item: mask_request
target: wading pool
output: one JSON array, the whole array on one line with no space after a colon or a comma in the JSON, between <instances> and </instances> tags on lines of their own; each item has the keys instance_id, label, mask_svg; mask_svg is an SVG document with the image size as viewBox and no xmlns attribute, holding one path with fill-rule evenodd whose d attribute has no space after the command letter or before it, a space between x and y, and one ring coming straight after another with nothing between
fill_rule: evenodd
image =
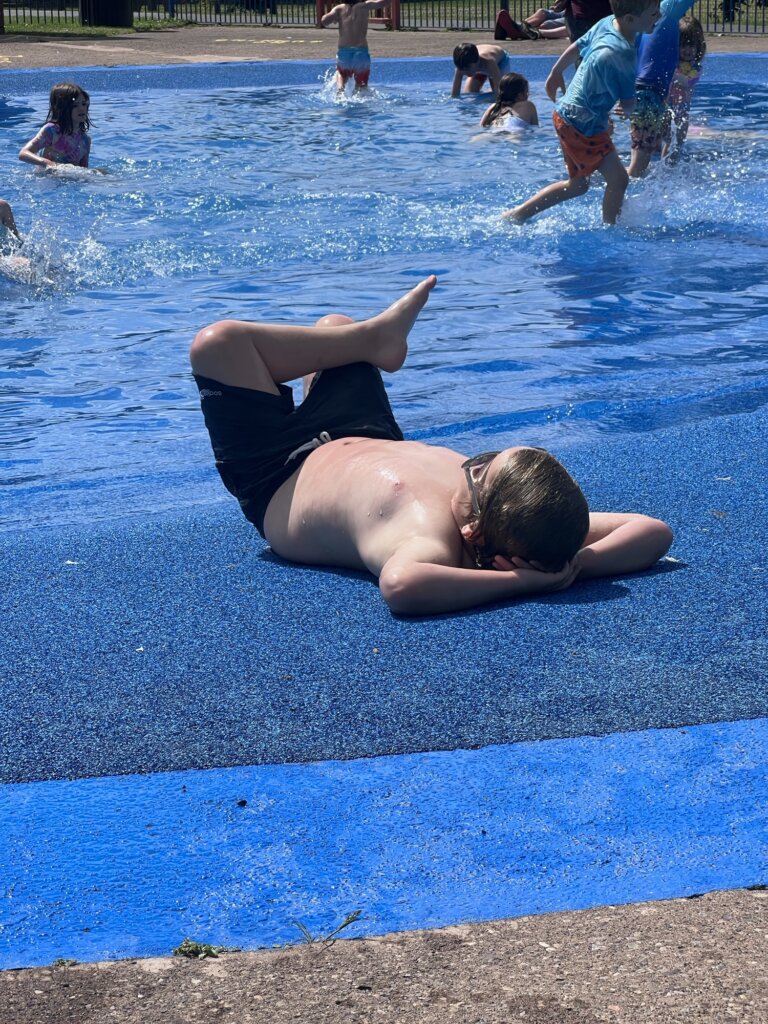
<instances>
[{"instance_id":1,"label":"wading pool","mask_svg":"<svg viewBox=\"0 0 768 1024\"><path fill-rule=\"evenodd\" d=\"M41 278L35 286L0 278L2 419L0 471L3 528L47 526L229 501L215 472L186 358L189 342L201 325L223 317L308 322L333 310L361 317L377 312L428 272L440 280L412 335L409 359L402 371L386 380L405 435L469 451L515 443L545 444L558 454L588 435L639 432L758 407L768 399L768 81L763 58L710 56L694 104L685 159L631 185L621 225L608 230L599 222L602 187L519 228L502 222L499 214L563 172L543 85L552 58L519 59L543 124L519 141L481 137L477 124L488 97L449 100L450 60L375 61L370 96L339 101L328 81L330 65L317 62L3 73L0 77L0 113L7 155L4 188ZM14 156L44 121L50 85L71 77L91 93L93 166L107 166L109 175L61 179L38 175ZM628 126L618 123L615 137L621 154L628 153Z\"/></svg>"}]
</instances>

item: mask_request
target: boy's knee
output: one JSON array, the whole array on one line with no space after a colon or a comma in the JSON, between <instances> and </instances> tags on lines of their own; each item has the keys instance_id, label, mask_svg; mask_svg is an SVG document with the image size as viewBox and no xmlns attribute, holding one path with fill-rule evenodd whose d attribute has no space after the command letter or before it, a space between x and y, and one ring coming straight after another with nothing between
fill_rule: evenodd
<instances>
[{"instance_id":1,"label":"boy's knee","mask_svg":"<svg viewBox=\"0 0 768 1024\"><path fill-rule=\"evenodd\" d=\"M351 317L343 314L329 314L317 320L315 326L321 328L342 326L351 324L355 322Z\"/></svg>"},{"instance_id":2,"label":"boy's knee","mask_svg":"<svg viewBox=\"0 0 768 1024\"><path fill-rule=\"evenodd\" d=\"M617 172L615 178L616 178L615 183L612 183L612 187L624 191L628 187L629 177L627 170L622 166Z\"/></svg>"},{"instance_id":3,"label":"boy's knee","mask_svg":"<svg viewBox=\"0 0 768 1024\"><path fill-rule=\"evenodd\" d=\"M579 177L571 180L571 188L574 195L582 195L587 192L590 186L590 182L589 177Z\"/></svg>"},{"instance_id":4,"label":"boy's knee","mask_svg":"<svg viewBox=\"0 0 768 1024\"><path fill-rule=\"evenodd\" d=\"M200 330L191 343L189 356L193 371L197 372L198 368L203 361L210 362L211 357L231 341L235 321L229 320L222 320L209 325Z\"/></svg>"}]
</instances>

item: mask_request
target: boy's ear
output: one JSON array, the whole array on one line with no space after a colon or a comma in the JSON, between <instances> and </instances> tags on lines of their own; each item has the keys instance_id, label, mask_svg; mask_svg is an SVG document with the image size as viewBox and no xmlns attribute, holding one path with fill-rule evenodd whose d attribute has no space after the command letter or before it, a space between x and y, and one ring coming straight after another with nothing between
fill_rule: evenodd
<instances>
[{"instance_id":1,"label":"boy's ear","mask_svg":"<svg viewBox=\"0 0 768 1024\"><path fill-rule=\"evenodd\" d=\"M482 534L479 528L477 521L470 521L462 526L460 531L463 538L467 541L473 543L482 543Z\"/></svg>"}]
</instances>

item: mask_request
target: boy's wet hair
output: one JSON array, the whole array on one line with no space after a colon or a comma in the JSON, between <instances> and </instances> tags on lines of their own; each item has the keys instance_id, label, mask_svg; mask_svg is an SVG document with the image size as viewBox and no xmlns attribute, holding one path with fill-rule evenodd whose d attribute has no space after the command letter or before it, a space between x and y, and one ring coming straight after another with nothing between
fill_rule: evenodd
<instances>
[{"instance_id":1,"label":"boy's wet hair","mask_svg":"<svg viewBox=\"0 0 768 1024\"><path fill-rule=\"evenodd\" d=\"M679 46L696 47L696 62L700 63L705 56L707 47L705 35L703 27L698 19L692 16L684 16L679 23L680 35Z\"/></svg>"},{"instance_id":2,"label":"boy's wet hair","mask_svg":"<svg viewBox=\"0 0 768 1024\"><path fill-rule=\"evenodd\" d=\"M88 103L90 98L87 92L79 86L73 83L66 82L54 85L49 95L49 109L46 121L55 123L63 134L73 134L72 109L77 97L81 94ZM90 127L90 121L87 116L81 130L86 133Z\"/></svg>"},{"instance_id":3,"label":"boy's wet hair","mask_svg":"<svg viewBox=\"0 0 768 1024\"><path fill-rule=\"evenodd\" d=\"M463 43L454 48L453 55L453 61L455 66L460 69L464 69L473 65L479 61L479 52L477 46L472 43Z\"/></svg>"},{"instance_id":4,"label":"boy's wet hair","mask_svg":"<svg viewBox=\"0 0 768 1024\"><path fill-rule=\"evenodd\" d=\"M586 499L578 485L557 459L543 449L523 448L511 453L506 463L480 497L480 514L477 527L483 538L482 555L489 563L495 554L518 557L540 564L546 571L559 571L582 547L589 528L589 512Z\"/></svg>"},{"instance_id":5,"label":"boy's wet hair","mask_svg":"<svg viewBox=\"0 0 768 1024\"><path fill-rule=\"evenodd\" d=\"M658 0L610 0L610 5L615 17L619 18L631 15L636 17L641 15L649 8L657 4Z\"/></svg>"}]
</instances>

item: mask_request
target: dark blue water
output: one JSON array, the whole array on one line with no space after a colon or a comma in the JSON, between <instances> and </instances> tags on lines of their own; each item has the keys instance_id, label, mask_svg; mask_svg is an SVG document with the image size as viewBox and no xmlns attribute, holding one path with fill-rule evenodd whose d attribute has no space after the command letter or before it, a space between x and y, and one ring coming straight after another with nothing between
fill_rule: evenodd
<instances>
[{"instance_id":1,"label":"dark blue water","mask_svg":"<svg viewBox=\"0 0 768 1024\"><path fill-rule=\"evenodd\" d=\"M377 62L367 100L337 102L318 64L187 69L78 72L76 77L91 93L93 165L108 167L107 177L41 178L13 155L43 122L56 72L0 76L0 122L6 142L4 196L12 202L38 277L32 286L0 277L3 328L0 340L0 512L4 528L69 523L227 500L215 475L185 355L199 327L223 317L309 322L336 309L360 318L378 311L425 274L436 271L441 283L414 331L408 364L387 382L405 433L472 451L487 433L564 448L590 435L639 432L755 408L768 400L768 227L768 88L761 58L709 58L695 102L686 159L631 185L621 227L606 230L600 220L601 187L521 228L504 224L499 214L563 172L542 84L551 60L522 60L543 125L520 141L486 137L476 129L485 100L449 100L450 62ZM628 153L628 127L620 122L615 135L620 152Z\"/></svg>"}]
</instances>

